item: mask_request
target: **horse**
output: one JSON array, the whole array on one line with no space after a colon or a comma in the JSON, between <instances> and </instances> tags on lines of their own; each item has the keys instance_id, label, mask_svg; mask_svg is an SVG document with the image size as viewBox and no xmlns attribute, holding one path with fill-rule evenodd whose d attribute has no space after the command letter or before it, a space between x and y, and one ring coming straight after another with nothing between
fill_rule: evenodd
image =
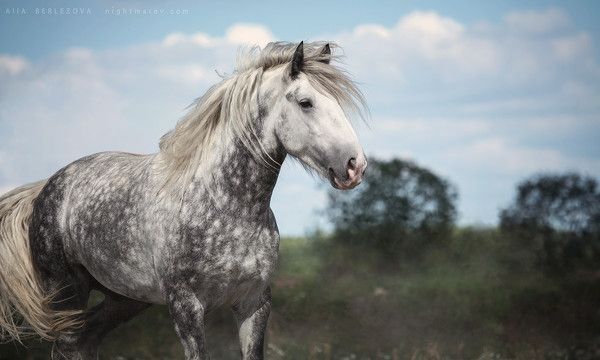
<instances>
[{"instance_id":1,"label":"horse","mask_svg":"<svg viewBox=\"0 0 600 360\"><path fill-rule=\"evenodd\" d=\"M368 162L352 126L351 113L364 118L368 110L364 97L346 71L330 62L340 56L332 53L337 44L321 42L301 43L272 42L263 49L253 48L240 56L234 72L220 81L193 103L189 111L171 131L161 137L158 153L144 155L118 152L103 152L84 157L69 164L47 179L17 188L0 198L0 323L3 337L12 341L31 335L52 341L52 359L96 359L102 338L120 324L132 318L152 304L166 304L187 359L205 359L209 356L205 342L204 320L207 313L218 306L229 306L233 311L238 327L240 350L243 359L262 359L264 355L264 338L271 305L270 283L278 262L279 231L269 202L282 164L288 154L337 189L348 190L360 184ZM100 304L87 309L90 290L102 291L104 298Z\"/></svg>"}]
</instances>

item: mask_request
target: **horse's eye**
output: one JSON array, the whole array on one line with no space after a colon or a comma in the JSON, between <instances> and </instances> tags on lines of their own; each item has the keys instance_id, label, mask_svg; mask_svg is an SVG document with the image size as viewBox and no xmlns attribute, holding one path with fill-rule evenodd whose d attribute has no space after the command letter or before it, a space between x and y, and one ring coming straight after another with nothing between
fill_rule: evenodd
<instances>
[{"instance_id":1,"label":"horse's eye","mask_svg":"<svg viewBox=\"0 0 600 360\"><path fill-rule=\"evenodd\" d=\"M312 102L311 101L307 99L302 99L304 100L300 100L299 103L300 107L302 107L304 109L312 108L313 106Z\"/></svg>"}]
</instances>

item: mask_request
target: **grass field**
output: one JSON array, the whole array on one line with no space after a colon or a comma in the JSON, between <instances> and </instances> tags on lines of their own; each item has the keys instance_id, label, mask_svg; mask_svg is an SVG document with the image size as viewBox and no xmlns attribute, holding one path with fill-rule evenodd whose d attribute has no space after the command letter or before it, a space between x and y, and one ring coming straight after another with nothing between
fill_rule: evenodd
<instances>
[{"instance_id":1,"label":"grass field","mask_svg":"<svg viewBox=\"0 0 600 360\"><path fill-rule=\"evenodd\" d=\"M305 238L286 238L282 240L279 272L273 282L274 303L267 340L267 358L273 359L600 359L600 274L579 273L561 277L549 277L527 265L526 260L510 249L494 229L463 229L457 231L446 243L429 251L417 260L411 259L385 263L375 251L350 247L322 236L312 236ZM182 350L173 330L165 306L156 306L109 335L101 350L100 359L179 359L183 357ZM213 359L239 359L234 321L229 311L224 309L210 314L207 325L209 348ZM30 342L28 352L9 344L0 347L0 359L19 358L48 358L48 344Z\"/></svg>"}]
</instances>

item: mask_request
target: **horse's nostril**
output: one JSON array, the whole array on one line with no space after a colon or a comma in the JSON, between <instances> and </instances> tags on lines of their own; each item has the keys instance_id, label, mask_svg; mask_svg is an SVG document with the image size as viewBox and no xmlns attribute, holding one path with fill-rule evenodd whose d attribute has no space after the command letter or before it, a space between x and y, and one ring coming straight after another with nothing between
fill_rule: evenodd
<instances>
[{"instance_id":1,"label":"horse's nostril","mask_svg":"<svg viewBox=\"0 0 600 360\"><path fill-rule=\"evenodd\" d=\"M353 157L349 159L348 164L348 168L352 170L354 170L356 167L356 158Z\"/></svg>"}]
</instances>

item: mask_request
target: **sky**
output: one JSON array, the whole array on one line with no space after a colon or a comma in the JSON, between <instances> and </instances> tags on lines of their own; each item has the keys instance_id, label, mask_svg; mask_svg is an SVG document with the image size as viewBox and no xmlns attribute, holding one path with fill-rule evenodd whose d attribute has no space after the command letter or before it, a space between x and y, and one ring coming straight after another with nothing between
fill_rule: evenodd
<instances>
[{"instance_id":1,"label":"sky","mask_svg":"<svg viewBox=\"0 0 600 360\"><path fill-rule=\"evenodd\" d=\"M94 152L112 150L145 153L157 151L159 137L173 127L188 105L224 74L232 73L239 48L276 40L297 41L325 40L338 42L345 56L342 66L351 73L364 92L372 114L367 126L357 123L357 133L368 156L383 159L399 157L427 167L455 184L459 192L459 224L496 225L499 210L512 202L517 182L539 172L575 171L600 178L600 40L599 1L379 1L292 1L102 1L54 1L51 6L38 1L0 1L0 192L48 176L75 159ZM272 205L282 235L300 235L328 224L323 214L328 186L306 174L301 167L287 160L273 195Z\"/></svg>"}]
</instances>

